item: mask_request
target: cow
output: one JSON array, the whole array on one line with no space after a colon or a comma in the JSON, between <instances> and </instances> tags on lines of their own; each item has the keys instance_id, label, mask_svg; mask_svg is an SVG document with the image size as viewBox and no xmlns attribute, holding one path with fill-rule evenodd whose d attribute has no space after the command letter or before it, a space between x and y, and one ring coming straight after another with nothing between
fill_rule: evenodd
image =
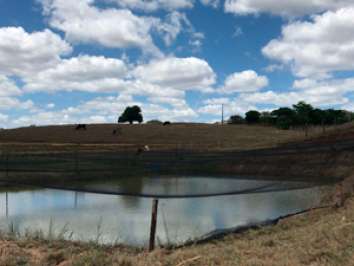
<instances>
[{"instance_id":1,"label":"cow","mask_svg":"<svg viewBox=\"0 0 354 266\"><path fill-rule=\"evenodd\" d=\"M76 130L77 130L81 129L86 130L86 124L78 124L75 129Z\"/></svg>"},{"instance_id":2,"label":"cow","mask_svg":"<svg viewBox=\"0 0 354 266\"><path fill-rule=\"evenodd\" d=\"M142 148L138 148L137 154L135 155L140 156L138 155L144 152L144 149Z\"/></svg>"},{"instance_id":3,"label":"cow","mask_svg":"<svg viewBox=\"0 0 354 266\"><path fill-rule=\"evenodd\" d=\"M163 124L163 126L172 124L168 121L165 121Z\"/></svg>"},{"instance_id":4,"label":"cow","mask_svg":"<svg viewBox=\"0 0 354 266\"><path fill-rule=\"evenodd\" d=\"M114 135L118 133L121 134L122 134L122 132L121 128L117 128L116 130L115 128L112 134Z\"/></svg>"},{"instance_id":5,"label":"cow","mask_svg":"<svg viewBox=\"0 0 354 266\"><path fill-rule=\"evenodd\" d=\"M138 156L142 153L146 151L148 151L149 153L150 150L148 145L146 145L142 148L138 148L137 155Z\"/></svg>"}]
</instances>

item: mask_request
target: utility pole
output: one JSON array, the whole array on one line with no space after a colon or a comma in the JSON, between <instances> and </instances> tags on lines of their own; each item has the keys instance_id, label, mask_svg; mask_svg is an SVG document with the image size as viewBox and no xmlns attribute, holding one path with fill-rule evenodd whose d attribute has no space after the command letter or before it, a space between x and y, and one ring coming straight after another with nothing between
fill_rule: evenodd
<instances>
[{"instance_id":1,"label":"utility pole","mask_svg":"<svg viewBox=\"0 0 354 266\"><path fill-rule=\"evenodd\" d=\"M222 105L222 122L221 120L223 126L223 103Z\"/></svg>"}]
</instances>

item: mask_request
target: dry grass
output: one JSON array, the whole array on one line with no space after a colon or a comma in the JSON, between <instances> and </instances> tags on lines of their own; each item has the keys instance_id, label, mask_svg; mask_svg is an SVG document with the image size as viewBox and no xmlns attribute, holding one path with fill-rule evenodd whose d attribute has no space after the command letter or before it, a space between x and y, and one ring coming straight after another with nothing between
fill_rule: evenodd
<instances>
[{"instance_id":1,"label":"dry grass","mask_svg":"<svg viewBox=\"0 0 354 266\"><path fill-rule=\"evenodd\" d=\"M3 150L9 145L17 149L21 149L20 143L26 144L25 147L34 149L38 147L58 145L77 144L79 143L92 145L97 144L96 148L109 148L113 145L123 147L147 145L160 149L169 148L175 148L179 145L183 148L204 149L204 143L208 144L208 149L213 149L218 148L218 142L220 142L220 148L224 149L233 148L248 148L256 146L268 146L272 143L288 141L304 137L304 131L284 131L269 127L238 125L222 125L195 123L174 123L170 126L165 126L153 124L93 124L87 125L87 130L75 130L75 125L31 127L27 127L0 131L0 142ZM122 128L123 134L112 135L112 131L118 127ZM312 136L317 135L320 131L310 132Z\"/></svg>"}]
</instances>

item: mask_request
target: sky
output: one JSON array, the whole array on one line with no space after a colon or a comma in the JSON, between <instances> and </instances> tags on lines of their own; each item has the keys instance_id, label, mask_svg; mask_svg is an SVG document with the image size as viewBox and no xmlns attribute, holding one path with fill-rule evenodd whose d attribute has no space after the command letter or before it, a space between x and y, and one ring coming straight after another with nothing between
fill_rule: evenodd
<instances>
[{"instance_id":1,"label":"sky","mask_svg":"<svg viewBox=\"0 0 354 266\"><path fill-rule=\"evenodd\" d=\"M291 107L299 101L305 101L318 108L333 108L354 111L354 1L348 0L122 0L0 0L0 128L14 128L32 125L50 125L84 123L115 123L127 106L139 105L145 122L152 119L175 122L198 122L213 123L221 120L221 110L223 104L225 118L231 115L244 115L248 110L269 111L282 107Z\"/></svg>"}]
</instances>

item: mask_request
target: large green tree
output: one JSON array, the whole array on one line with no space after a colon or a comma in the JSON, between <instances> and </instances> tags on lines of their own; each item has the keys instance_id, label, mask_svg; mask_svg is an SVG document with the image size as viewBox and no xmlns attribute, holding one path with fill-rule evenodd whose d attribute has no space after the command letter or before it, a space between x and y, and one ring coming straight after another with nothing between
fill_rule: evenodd
<instances>
[{"instance_id":1,"label":"large green tree","mask_svg":"<svg viewBox=\"0 0 354 266\"><path fill-rule=\"evenodd\" d=\"M257 111L253 110L249 111L244 115L246 115L245 120L246 118L247 123L252 124L257 123L259 119L261 114Z\"/></svg>"},{"instance_id":2,"label":"large green tree","mask_svg":"<svg viewBox=\"0 0 354 266\"><path fill-rule=\"evenodd\" d=\"M143 121L143 117L141 113L142 112L139 106L135 105L134 106L126 107L125 111L123 113L118 119L118 123L124 123L128 122L131 124L135 121L139 122L137 123L142 123Z\"/></svg>"},{"instance_id":3,"label":"large green tree","mask_svg":"<svg viewBox=\"0 0 354 266\"><path fill-rule=\"evenodd\" d=\"M233 115L232 117L231 115L227 121L228 124L242 124L244 123L244 119L239 115Z\"/></svg>"}]
</instances>

